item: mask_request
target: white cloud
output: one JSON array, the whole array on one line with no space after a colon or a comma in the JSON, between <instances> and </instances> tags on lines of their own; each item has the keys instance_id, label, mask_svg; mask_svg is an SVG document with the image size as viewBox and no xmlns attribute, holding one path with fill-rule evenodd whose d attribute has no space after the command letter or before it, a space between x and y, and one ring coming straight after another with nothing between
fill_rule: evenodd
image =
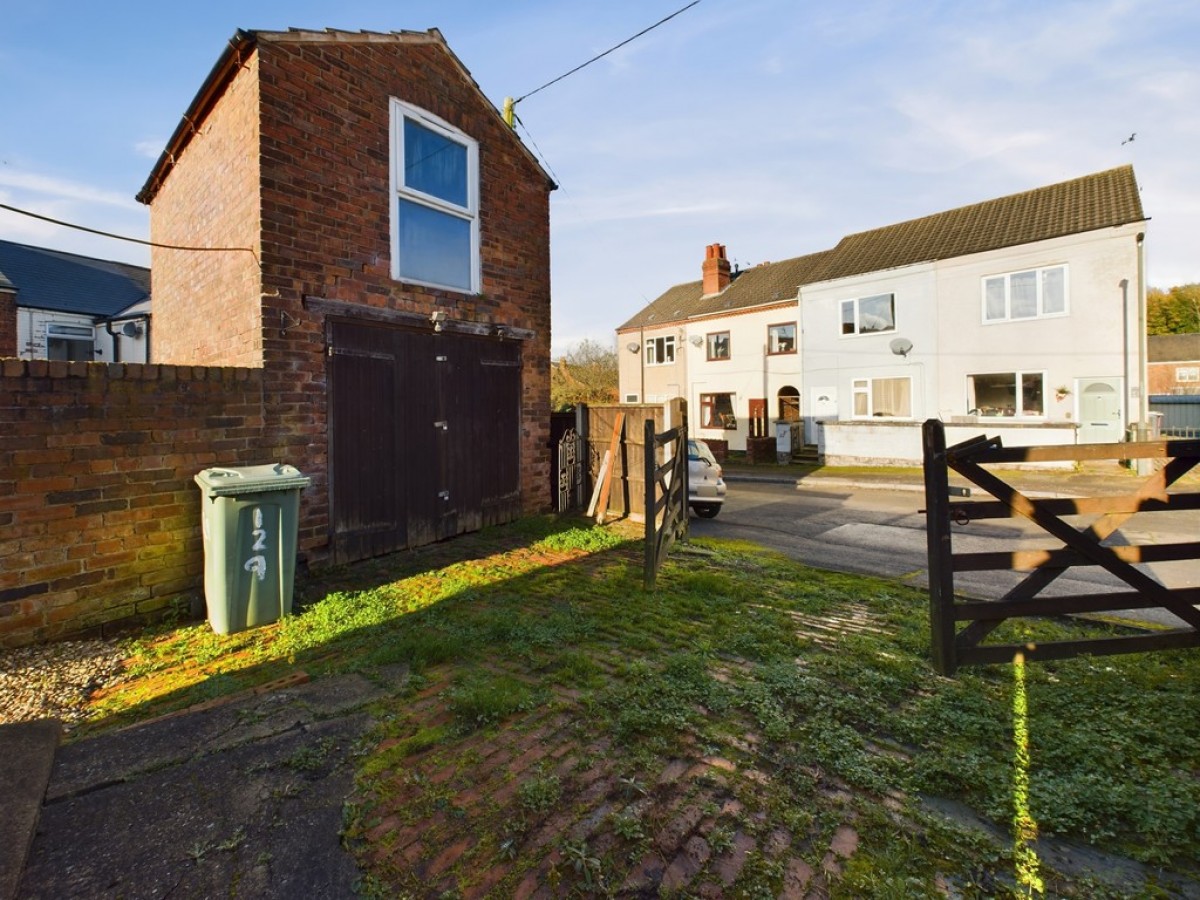
<instances>
[{"instance_id":1,"label":"white cloud","mask_svg":"<svg viewBox=\"0 0 1200 900\"><path fill-rule=\"evenodd\" d=\"M65 179L15 169L7 167L0 167L0 185L18 189L33 195L53 197L85 203L119 207L130 210L138 210L142 208L133 197Z\"/></svg>"},{"instance_id":2,"label":"white cloud","mask_svg":"<svg viewBox=\"0 0 1200 900\"><path fill-rule=\"evenodd\" d=\"M134 144L133 149L138 156L154 160L157 160L166 144L165 140L155 138L153 139L139 141Z\"/></svg>"}]
</instances>

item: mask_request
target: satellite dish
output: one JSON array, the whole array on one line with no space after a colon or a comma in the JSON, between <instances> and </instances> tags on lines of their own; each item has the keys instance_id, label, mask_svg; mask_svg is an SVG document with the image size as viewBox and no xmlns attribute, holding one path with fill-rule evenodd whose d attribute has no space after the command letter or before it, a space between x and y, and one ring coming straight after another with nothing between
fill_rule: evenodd
<instances>
[{"instance_id":1,"label":"satellite dish","mask_svg":"<svg viewBox=\"0 0 1200 900\"><path fill-rule=\"evenodd\" d=\"M126 322L122 327L121 334L127 337L137 337L141 335L142 331L141 326L133 322Z\"/></svg>"},{"instance_id":2,"label":"satellite dish","mask_svg":"<svg viewBox=\"0 0 1200 900\"><path fill-rule=\"evenodd\" d=\"M901 337L897 337L890 342L889 346L892 353L904 357L913 349L913 343L908 339Z\"/></svg>"}]
</instances>

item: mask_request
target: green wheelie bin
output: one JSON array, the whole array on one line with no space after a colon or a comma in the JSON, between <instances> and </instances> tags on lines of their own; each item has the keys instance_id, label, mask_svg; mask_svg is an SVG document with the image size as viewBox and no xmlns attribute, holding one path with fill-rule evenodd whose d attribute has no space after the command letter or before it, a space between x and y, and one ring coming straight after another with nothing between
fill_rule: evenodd
<instances>
[{"instance_id":1,"label":"green wheelie bin","mask_svg":"<svg viewBox=\"0 0 1200 900\"><path fill-rule=\"evenodd\" d=\"M216 633L227 634L276 621L291 612L298 531L299 492L312 481L293 466L280 463L245 467L219 467L206 469L193 476L201 491L203 544L205 559L205 592L209 624Z\"/></svg>"}]
</instances>

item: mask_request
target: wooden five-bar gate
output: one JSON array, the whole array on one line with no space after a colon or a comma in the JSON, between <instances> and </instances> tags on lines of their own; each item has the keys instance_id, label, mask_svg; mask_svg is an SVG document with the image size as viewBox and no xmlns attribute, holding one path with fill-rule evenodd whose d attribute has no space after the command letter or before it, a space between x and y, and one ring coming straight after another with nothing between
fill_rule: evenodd
<instances>
[{"instance_id":1,"label":"wooden five-bar gate","mask_svg":"<svg viewBox=\"0 0 1200 900\"><path fill-rule=\"evenodd\" d=\"M676 539L686 539L688 528L688 463L686 422L658 435L653 419L648 419L644 425L645 497L644 501L645 539L644 586L648 591L654 588L658 570ZM665 459L661 464L657 461L660 448Z\"/></svg>"},{"instance_id":2,"label":"wooden five-bar gate","mask_svg":"<svg viewBox=\"0 0 1200 900\"><path fill-rule=\"evenodd\" d=\"M1200 440L1177 440L1134 443L1003 448L1000 438L983 436L946 448L943 423L931 419L924 423L923 433L933 665L941 674L953 674L960 665L1010 662L1019 651L1028 659L1053 659L1085 654L1099 655L1200 646L1200 588L1168 588L1135 564L1200 559L1200 541L1139 546L1106 546L1103 542L1137 512L1200 510L1200 492L1171 492L1167 490L1200 461ZM1031 499L986 469L984 465L1089 460L1099 459L1166 461L1130 493L1095 498ZM1007 619L1156 607L1168 609L1189 627L1125 636L1025 644L983 644L984 640ZM1028 518L1064 545L1048 550L973 553L952 552L952 524L1017 516ZM1100 566L1120 579L1133 590L1088 595L1042 596L1041 591L1074 566ZM999 600L983 601L956 598L953 578L957 571L1021 570L1029 573ZM959 473L997 499L988 501L950 502L949 469ZM1089 526L1078 528L1063 520L1064 516L1097 515Z\"/></svg>"}]
</instances>

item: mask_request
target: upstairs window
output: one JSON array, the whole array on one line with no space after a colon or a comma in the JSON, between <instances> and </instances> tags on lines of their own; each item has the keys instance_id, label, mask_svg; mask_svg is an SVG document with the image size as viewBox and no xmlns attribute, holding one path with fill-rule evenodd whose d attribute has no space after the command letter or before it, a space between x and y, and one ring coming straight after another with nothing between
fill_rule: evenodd
<instances>
[{"instance_id":1,"label":"upstairs window","mask_svg":"<svg viewBox=\"0 0 1200 900\"><path fill-rule=\"evenodd\" d=\"M393 198L392 207L392 275L394 279L477 294L480 280L478 193L478 142L434 115L396 99L391 100L392 133L391 142Z\"/></svg>"},{"instance_id":2,"label":"upstairs window","mask_svg":"<svg viewBox=\"0 0 1200 900\"><path fill-rule=\"evenodd\" d=\"M768 354L774 355L796 353L796 323L787 323L768 326Z\"/></svg>"},{"instance_id":3,"label":"upstairs window","mask_svg":"<svg viewBox=\"0 0 1200 900\"><path fill-rule=\"evenodd\" d=\"M673 364L675 360L675 336L666 336L668 337L648 338L645 342L645 364L649 366Z\"/></svg>"},{"instance_id":4,"label":"upstairs window","mask_svg":"<svg viewBox=\"0 0 1200 900\"><path fill-rule=\"evenodd\" d=\"M896 330L894 294L889 293L851 300L843 301L841 305L842 318L841 335L856 335L891 332Z\"/></svg>"},{"instance_id":5,"label":"upstairs window","mask_svg":"<svg viewBox=\"0 0 1200 900\"><path fill-rule=\"evenodd\" d=\"M1058 316L1067 314L1067 266L1061 265L985 277L983 281L983 321L989 323Z\"/></svg>"},{"instance_id":6,"label":"upstairs window","mask_svg":"<svg viewBox=\"0 0 1200 900\"><path fill-rule=\"evenodd\" d=\"M706 336L707 360L728 360L730 357L730 334L727 330L727 332L711 333Z\"/></svg>"}]
</instances>

